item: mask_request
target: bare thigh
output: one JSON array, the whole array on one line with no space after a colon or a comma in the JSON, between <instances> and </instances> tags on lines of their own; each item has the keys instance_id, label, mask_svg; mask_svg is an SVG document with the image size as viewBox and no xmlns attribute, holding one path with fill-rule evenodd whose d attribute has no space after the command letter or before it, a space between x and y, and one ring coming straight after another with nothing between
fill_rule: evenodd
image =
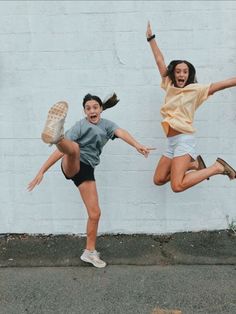
<instances>
[{"instance_id":1,"label":"bare thigh","mask_svg":"<svg viewBox=\"0 0 236 314\"><path fill-rule=\"evenodd\" d=\"M178 187L182 185L184 178L190 167L192 159L190 155L186 154L187 155L176 157L174 157L172 161L171 172L171 185L174 190L178 189L175 187Z\"/></svg>"},{"instance_id":2,"label":"bare thigh","mask_svg":"<svg viewBox=\"0 0 236 314\"><path fill-rule=\"evenodd\" d=\"M154 183L158 185L162 185L166 183L170 180L170 175L172 164L172 159L169 158L165 156L162 156L159 161L156 168L153 179Z\"/></svg>"},{"instance_id":3,"label":"bare thigh","mask_svg":"<svg viewBox=\"0 0 236 314\"><path fill-rule=\"evenodd\" d=\"M77 173L79 172L80 168L80 152L78 144L74 142L71 142L71 147L73 148L74 152L74 154L69 155L65 154L62 159L62 166L63 170L67 177L72 177Z\"/></svg>"}]
</instances>

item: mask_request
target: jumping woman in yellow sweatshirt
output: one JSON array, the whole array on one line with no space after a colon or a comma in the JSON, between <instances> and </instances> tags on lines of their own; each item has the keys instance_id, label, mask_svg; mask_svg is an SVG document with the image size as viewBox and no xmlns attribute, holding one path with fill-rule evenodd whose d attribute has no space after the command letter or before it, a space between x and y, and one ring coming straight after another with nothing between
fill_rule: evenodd
<instances>
[{"instance_id":1,"label":"jumping woman in yellow sweatshirt","mask_svg":"<svg viewBox=\"0 0 236 314\"><path fill-rule=\"evenodd\" d=\"M156 168L153 180L156 185L162 185L170 181L173 192L181 192L191 187L212 176L219 174L227 175L231 180L236 178L236 171L227 163L219 157L211 167L206 167L204 162L201 156L196 156L195 149L195 140L193 124L195 112L198 108L208 97L216 92L227 88L236 86L236 77L222 81L205 85L198 84L196 80L196 72L194 67L190 62L183 60L174 60L166 67L163 55L157 44L149 22L148 21L146 36L152 50L162 81L161 86L166 92L164 103L161 108L162 122L162 126L167 138L167 148L160 159Z\"/></svg>"}]
</instances>

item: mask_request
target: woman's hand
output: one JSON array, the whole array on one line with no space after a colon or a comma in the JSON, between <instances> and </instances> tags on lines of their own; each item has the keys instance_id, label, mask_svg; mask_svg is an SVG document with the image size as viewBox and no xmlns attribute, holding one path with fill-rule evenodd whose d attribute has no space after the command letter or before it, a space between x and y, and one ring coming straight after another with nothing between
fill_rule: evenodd
<instances>
[{"instance_id":1,"label":"woman's hand","mask_svg":"<svg viewBox=\"0 0 236 314\"><path fill-rule=\"evenodd\" d=\"M148 21L146 33L146 37L149 38L153 35L152 33L151 24L150 26L150 21Z\"/></svg>"},{"instance_id":2,"label":"woman's hand","mask_svg":"<svg viewBox=\"0 0 236 314\"><path fill-rule=\"evenodd\" d=\"M156 148L149 148L143 145L138 142L124 129L119 128L114 131L116 132L114 132L117 137L120 138L127 143L135 148L136 148L137 151L146 157L147 157L151 150L153 150Z\"/></svg>"},{"instance_id":3,"label":"woman's hand","mask_svg":"<svg viewBox=\"0 0 236 314\"><path fill-rule=\"evenodd\" d=\"M141 145L137 145L139 146L136 146L136 150L143 155L144 155L145 158L147 158L151 150L155 150L157 148L152 148Z\"/></svg>"},{"instance_id":4,"label":"woman's hand","mask_svg":"<svg viewBox=\"0 0 236 314\"><path fill-rule=\"evenodd\" d=\"M28 185L27 189L28 191L32 191L35 187L35 186L40 184L42 180L44 175L42 174L44 173L39 172L36 176Z\"/></svg>"}]
</instances>

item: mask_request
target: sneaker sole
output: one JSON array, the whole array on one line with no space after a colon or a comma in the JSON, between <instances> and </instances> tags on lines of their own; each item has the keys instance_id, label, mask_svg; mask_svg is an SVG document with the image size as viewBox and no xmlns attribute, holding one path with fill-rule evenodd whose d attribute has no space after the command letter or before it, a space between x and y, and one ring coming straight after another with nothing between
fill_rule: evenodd
<instances>
[{"instance_id":1,"label":"sneaker sole","mask_svg":"<svg viewBox=\"0 0 236 314\"><path fill-rule=\"evenodd\" d=\"M53 137L54 135L51 128L50 129L50 124L52 121L56 122L65 119L68 109L68 105L66 102L62 101L61 101L52 106L49 111L48 114L44 129L41 135L42 140L46 143L49 144L53 143Z\"/></svg>"},{"instance_id":2,"label":"sneaker sole","mask_svg":"<svg viewBox=\"0 0 236 314\"><path fill-rule=\"evenodd\" d=\"M81 260L87 263L89 263L93 265L94 267L98 268L102 268L106 267L107 264L104 262L104 265L98 264L95 263L90 260L87 259L83 257L80 257Z\"/></svg>"}]
</instances>

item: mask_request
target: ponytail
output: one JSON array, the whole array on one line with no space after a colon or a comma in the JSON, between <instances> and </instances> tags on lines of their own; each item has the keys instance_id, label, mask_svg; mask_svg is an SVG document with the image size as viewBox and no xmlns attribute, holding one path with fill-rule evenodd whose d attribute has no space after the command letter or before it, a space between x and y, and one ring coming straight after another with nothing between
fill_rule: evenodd
<instances>
[{"instance_id":1,"label":"ponytail","mask_svg":"<svg viewBox=\"0 0 236 314\"><path fill-rule=\"evenodd\" d=\"M119 101L119 99L117 99L117 96L114 92L113 95L110 96L104 100L102 104L103 110L109 109L110 108L116 105Z\"/></svg>"}]
</instances>

